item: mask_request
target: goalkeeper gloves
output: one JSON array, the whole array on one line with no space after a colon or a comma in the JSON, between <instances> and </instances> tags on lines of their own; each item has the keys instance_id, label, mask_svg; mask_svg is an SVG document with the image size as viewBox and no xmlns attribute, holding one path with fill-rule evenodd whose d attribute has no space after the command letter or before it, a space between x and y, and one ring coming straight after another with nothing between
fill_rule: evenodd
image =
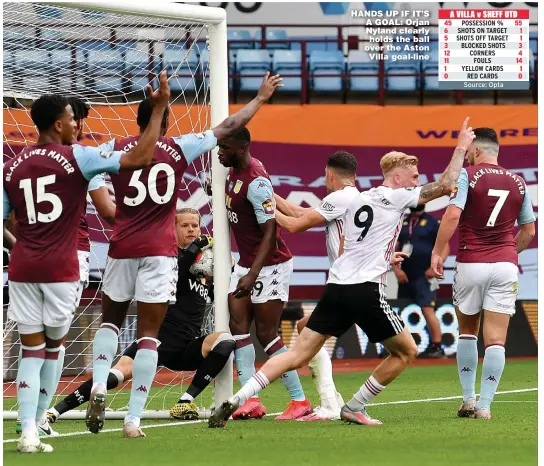
<instances>
[{"instance_id":1,"label":"goalkeeper gloves","mask_svg":"<svg viewBox=\"0 0 544 466\"><path fill-rule=\"evenodd\" d=\"M212 247L213 247L213 238L209 235L203 234L198 238L194 240L192 244L196 246L202 252Z\"/></svg>"}]
</instances>

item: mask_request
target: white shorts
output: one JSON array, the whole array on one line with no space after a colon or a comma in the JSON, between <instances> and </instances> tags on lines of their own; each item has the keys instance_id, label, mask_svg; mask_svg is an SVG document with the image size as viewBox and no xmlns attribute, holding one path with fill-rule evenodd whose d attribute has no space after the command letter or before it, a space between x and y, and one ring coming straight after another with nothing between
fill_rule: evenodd
<instances>
[{"instance_id":1,"label":"white shorts","mask_svg":"<svg viewBox=\"0 0 544 466\"><path fill-rule=\"evenodd\" d=\"M518 268L515 264L508 262L501 262L497 263L456 263L453 287L453 302L464 315L475 315L484 310L511 315L515 314L515 305L518 288Z\"/></svg>"},{"instance_id":2,"label":"white shorts","mask_svg":"<svg viewBox=\"0 0 544 466\"><path fill-rule=\"evenodd\" d=\"M44 326L53 327L61 327L71 323L80 293L81 284L79 280L74 282L40 283L28 283L9 281L9 305L7 314L8 318L20 324L37 327L36 332L44 330Z\"/></svg>"},{"instance_id":3,"label":"white shorts","mask_svg":"<svg viewBox=\"0 0 544 466\"><path fill-rule=\"evenodd\" d=\"M83 284L83 288L87 288L89 281L90 265L89 263L90 253L91 252L87 251L77 250L80 276L80 280Z\"/></svg>"},{"instance_id":4,"label":"white shorts","mask_svg":"<svg viewBox=\"0 0 544 466\"><path fill-rule=\"evenodd\" d=\"M178 266L177 257L152 256L139 258L119 259L108 257L103 279L103 292L114 301L119 302L129 301L133 299L140 302L149 303L174 303L176 298L176 291L178 276Z\"/></svg>"},{"instance_id":5,"label":"white shorts","mask_svg":"<svg viewBox=\"0 0 544 466\"><path fill-rule=\"evenodd\" d=\"M251 295L251 302L259 304L278 299L283 302L287 302L289 297L289 288L290 280L293 269L293 258L285 262L275 265L265 266L262 268L253 288ZM248 273L250 269L242 267L236 264L230 280L229 293L231 293L236 289L239 279Z\"/></svg>"}]
</instances>

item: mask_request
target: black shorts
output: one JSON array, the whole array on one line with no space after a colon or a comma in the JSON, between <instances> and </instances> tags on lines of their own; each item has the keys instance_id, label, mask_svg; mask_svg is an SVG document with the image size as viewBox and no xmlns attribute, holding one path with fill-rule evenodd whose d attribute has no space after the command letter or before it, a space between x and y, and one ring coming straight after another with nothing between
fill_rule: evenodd
<instances>
[{"instance_id":1,"label":"black shorts","mask_svg":"<svg viewBox=\"0 0 544 466\"><path fill-rule=\"evenodd\" d=\"M385 299L384 286L377 283L367 282L358 284L343 285L335 284L327 284L325 291L309 319L306 327L323 335L328 335L339 337L347 331L353 324L357 324L366 334L372 343L381 342L400 333L404 327L402 320L392 309Z\"/></svg>"},{"instance_id":2,"label":"black shorts","mask_svg":"<svg viewBox=\"0 0 544 466\"><path fill-rule=\"evenodd\" d=\"M161 350L161 344L158 348L158 366L163 366L174 371L193 371L198 369L202 363L203 359L202 352L202 346L206 335L198 338L178 341L176 350ZM127 356L134 360L137 349L137 343L134 342L123 352L123 356Z\"/></svg>"},{"instance_id":3,"label":"black shorts","mask_svg":"<svg viewBox=\"0 0 544 466\"><path fill-rule=\"evenodd\" d=\"M427 307L435 308L436 303L437 291L430 291L430 282L423 276L412 280L404 284L399 284L398 295L398 299L408 299L413 300L416 304L422 308Z\"/></svg>"}]
</instances>

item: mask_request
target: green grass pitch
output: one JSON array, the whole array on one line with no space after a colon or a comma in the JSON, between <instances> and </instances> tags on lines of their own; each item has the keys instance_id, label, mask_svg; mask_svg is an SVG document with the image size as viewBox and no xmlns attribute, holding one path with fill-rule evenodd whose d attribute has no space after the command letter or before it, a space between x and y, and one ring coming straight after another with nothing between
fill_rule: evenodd
<instances>
[{"instance_id":1,"label":"green grass pitch","mask_svg":"<svg viewBox=\"0 0 544 466\"><path fill-rule=\"evenodd\" d=\"M374 401L380 405L369 407L369 413L385 423L380 427L365 427L345 424L339 421L302 423L293 421L274 421L272 416L261 420L229 422L225 429L209 429L206 422L183 425L147 420L142 425L161 425L146 430L147 438L123 439L120 431L46 439L56 448L52 454L23 455L16 452L16 444L8 440L16 438L13 421L4 421L4 465L113 465L117 466L154 465L234 465L282 465L380 465L525 465L537 464L537 391L496 395L492 410L494 418L490 421L457 418L455 414L461 400L420 401L403 404L390 403L397 401L452 397L460 394L455 365L410 368ZM537 360L508 361L498 391L529 389L537 388ZM269 413L281 412L288 400L287 395L280 383L276 382L261 394ZM368 373L335 374L337 387L347 400L366 379ZM53 427L61 433L77 433L85 431L84 421L59 421ZM313 403L318 400L310 377L301 377L307 395ZM106 421L105 429L121 428L122 421Z\"/></svg>"}]
</instances>

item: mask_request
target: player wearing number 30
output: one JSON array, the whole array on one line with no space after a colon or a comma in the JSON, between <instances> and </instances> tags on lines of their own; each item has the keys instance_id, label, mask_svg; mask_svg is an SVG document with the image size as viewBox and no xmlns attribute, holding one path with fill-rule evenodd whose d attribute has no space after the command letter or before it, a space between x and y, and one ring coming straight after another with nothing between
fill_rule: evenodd
<instances>
[{"instance_id":1,"label":"player wearing number 30","mask_svg":"<svg viewBox=\"0 0 544 466\"><path fill-rule=\"evenodd\" d=\"M309 362L318 352L329 336L339 337L355 323L368 335L370 342L380 342L389 350L390 356L379 365L367 381L347 404L342 407L340 417L348 422L364 425L380 425L380 421L370 418L364 406L395 379L418 354L417 347L409 331L387 303L384 291L385 279L401 227L404 213L407 208L426 203L451 192L454 188L463 164L464 156L474 137L472 129L467 127L468 118L460 131L457 147L448 166L438 181L419 188L417 164L418 158L398 152L391 152L383 157L380 163L384 178L383 186L363 192L354 198L347 210L344 219L344 250L331 268L325 291L307 323L295 343L292 350L269 360L235 395L221 405L210 418L209 427L223 427L234 410L288 370L301 367Z\"/></svg>"},{"instance_id":2,"label":"player wearing number 30","mask_svg":"<svg viewBox=\"0 0 544 466\"><path fill-rule=\"evenodd\" d=\"M432 255L432 266L436 273L442 275L443 271L442 261L436 254L450 239L458 225L460 226L460 242L454 277L453 298L459 324L460 334L457 353L458 372L463 392L463 402L458 412L459 417L491 418L490 406L498 386L505 364L504 346L510 317L514 314L518 283L518 254L528 246L535 234L535 219L531 200L523 179L519 176L498 165L499 142L495 131L489 128L476 128L475 132L476 138L467 153L468 167L462 170L456 188L451 196L449 205L443 217ZM475 398L475 383L478 359L477 340L482 309L485 314L483 331L485 350L482 371L480 397L477 404ZM516 219L521 229L514 238L513 232Z\"/></svg>"},{"instance_id":3,"label":"player wearing number 30","mask_svg":"<svg viewBox=\"0 0 544 466\"><path fill-rule=\"evenodd\" d=\"M10 302L8 317L16 322L21 339L22 356L17 375L19 417L22 425L22 435L17 447L22 453L51 452L54 448L40 442L36 423L50 404L60 377L57 365L60 346L70 326L81 282L77 251L79 225L90 179L102 172L116 173L121 169L140 168L150 163L149 151L155 144L159 135L159 123L166 104L163 84L161 90L152 96L157 103L155 122L142 137L141 144L129 151L105 153L97 149L72 144L76 128L73 111L66 98L58 96L42 96L33 103L31 117L39 132L38 143L22 150L17 156L6 163L3 172L4 182L3 207L4 225L13 208L18 226L18 237L13 249L9 270L9 286Z\"/></svg>"},{"instance_id":4,"label":"player wearing number 30","mask_svg":"<svg viewBox=\"0 0 544 466\"><path fill-rule=\"evenodd\" d=\"M271 77L267 74L264 81L264 91L241 110L212 129L199 134L189 134L172 138L165 136L169 123L169 109L167 108L160 123L161 135L153 150L151 166L131 172L122 172L111 177L115 192L117 209L104 277L102 310L103 322L96 334L93 346L93 385L86 418L88 429L95 434L103 428L107 379L118 346L118 333L132 299L136 299L138 308L137 339L137 351L133 365L133 379L128 412L123 429L124 437L140 437L144 435L140 428L140 419L153 379L157 364L158 330L167 310L169 302L174 302L177 282L177 246L174 222L176 203L183 173L196 158L214 148L217 144L245 126L269 97L281 79L277 76ZM155 106L151 99L144 99L138 107L137 122L142 134L149 125ZM109 142L102 150L127 150L141 144L141 135Z\"/></svg>"}]
</instances>

